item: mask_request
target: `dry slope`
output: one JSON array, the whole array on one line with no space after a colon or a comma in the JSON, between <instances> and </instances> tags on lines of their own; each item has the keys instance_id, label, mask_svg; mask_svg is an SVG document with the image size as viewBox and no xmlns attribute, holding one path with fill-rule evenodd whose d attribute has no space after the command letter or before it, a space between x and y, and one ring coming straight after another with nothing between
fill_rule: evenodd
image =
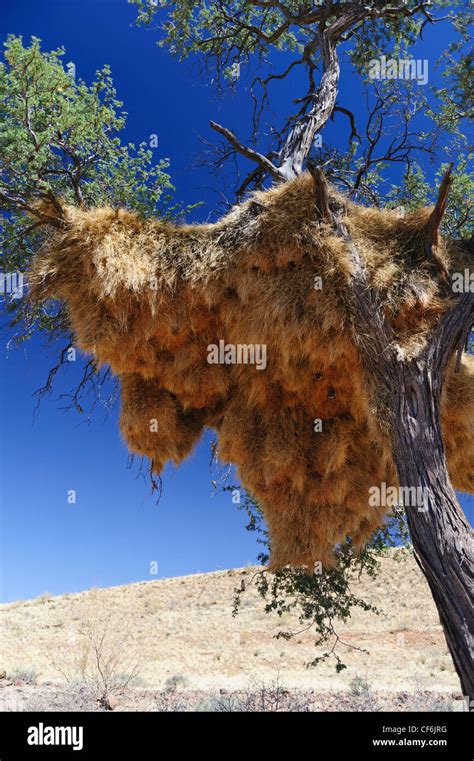
<instances>
[{"instance_id":1,"label":"dry slope","mask_svg":"<svg viewBox=\"0 0 474 761\"><path fill-rule=\"evenodd\" d=\"M64 680L62 672L73 678L84 649L83 628L101 633L106 630L108 646L118 651L118 668L125 673L139 661L142 686L161 689L169 678L180 676L190 689L239 689L253 680L273 680L278 673L287 686L313 688L318 691L347 689L355 676L364 677L376 691L425 690L440 692L458 692L459 686L428 589L411 555L401 561L388 557L383 560L383 571L376 580L365 578L355 584L356 591L383 611L379 615L356 612L348 624L339 628L343 641L369 652L340 647L349 669L337 675L330 664L308 670L304 665L315 656L314 637L305 633L288 642L272 638L280 626L298 629L297 622L288 616L281 621L264 613L261 600L249 581L255 569L247 568L150 581L53 597L44 594L40 598L0 605L0 671L35 670L39 682ZM242 576L248 581L241 612L235 619L231 612L234 587L239 585Z\"/></svg>"}]
</instances>

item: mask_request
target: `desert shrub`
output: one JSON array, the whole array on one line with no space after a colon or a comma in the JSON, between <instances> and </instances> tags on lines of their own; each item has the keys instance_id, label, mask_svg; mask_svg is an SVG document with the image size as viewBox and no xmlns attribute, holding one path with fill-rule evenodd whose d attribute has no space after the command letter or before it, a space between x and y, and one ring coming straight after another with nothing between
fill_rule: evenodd
<instances>
[{"instance_id":1,"label":"desert shrub","mask_svg":"<svg viewBox=\"0 0 474 761\"><path fill-rule=\"evenodd\" d=\"M154 710L158 712L173 712L185 712L195 710L193 702L193 697L186 693L179 693L175 691L166 690L156 694L154 701Z\"/></svg>"},{"instance_id":2,"label":"desert shrub","mask_svg":"<svg viewBox=\"0 0 474 761\"><path fill-rule=\"evenodd\" d=\"M270 682L252 682L247 689L227 695L220 695L213 698L206 710L212 710L216 712L309 712L311 708L311 699L308 693L293 691L283 685L278 677Z\"/></svg>"},{"instance_id":3,"label":"desert shrub","mask_svg":"<svg viewBox=\"0 0 474 761\"><path fill-rule=\"evenodd\" d=\"M351 680L349 685L351 694L354 696L359 696L369 691L370 689L370 685L368 681L364 678L357 675Z\"/></svg>"},{"instance_id":4,"label":"desert shrub","mask_svg":"<svg viewBox=\"0 0 474 761\"><path fill-rule=\"evenodd\" d=\"M21 680L29 684L36 684L38 679L38 673L35 667L31 666L24 667L22 666L18 666L9 671L7 675L11 681Z\"/></svg>"},{"instance_id":5,"label":"desert shrub","mask_svg":"<svg viewBox=\"0 0 474 761\"><path fill-rule=\"evenodd\" d=\"M140 659L126 655L126 644L130 642L131 636L130 629L123 629L123 621L110 616L105 618L91 617L80 619L77 629L70 637L68 652L61 652L55 666L70 685L77 689L84 688L100 702L104 703L110 695L123 693L129 687L138 686L139 674L141 664Z\"/></svg>"},{"instance_id":6,"label":"desert shrub","mask_svg":"<svg viewBox=\"0 0 474 761\"><path fill-rule=\"evenodd\" d=\"M455 709L454 701L445 696L428 692L416 687L413 694L409 696L406 706L406 711L421 712L453 712Z\"/></svg>"},{"instance_id":7,"label":"desert shrub","mask_svg":"<svg viewBox=\"0 0 474 761\"><path fill-rule=\"evenodd\" d=\"M176 692L180 689L184 688L188 681L184 675L177 674L170 677L166 680L164 688L166 692Z\"/></svg>"},{"instance_id":8,"label":"desert shrub","mask_svg":"<svg viewBox=\"0 0 474 761\"><path fill-rule=\"evenodd\" d=\"M364 678L358 675L356 675L351 681L349 685L351 695L353 699L351 703L350 710L360 712L375 712L381 710L377 698L372 691L369 682Z\"/></svg>"}]
</instances>

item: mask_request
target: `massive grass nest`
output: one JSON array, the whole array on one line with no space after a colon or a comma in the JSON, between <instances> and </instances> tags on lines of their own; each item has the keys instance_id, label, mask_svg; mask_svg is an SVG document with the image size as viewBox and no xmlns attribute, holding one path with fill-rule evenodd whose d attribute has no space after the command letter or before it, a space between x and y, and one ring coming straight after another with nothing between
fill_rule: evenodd
<instances>
[{"instance_id":1,"label":"massive grass nest","mask_svg":"<svg viewBox=\"0 0 474 761\"><path fill-rule=\"evenodd\" d=\"M387 508L369 506L369 488L382 484L398 485L388 441L374 415L345 300L350 264L344 243L316 215L312 177L304 175L294 181L256 194L215 224L178 226L162 221L146 221L125 210L64 208L65 223L34 261L30 277L33 298L56 298L65 301L79 348L110 366L120 379L122 396L121 431L131 451L149 457L157 474L169 459L178 465L191 451L206 425L218 431L220 458L236 464L242 483L260 501L270 530L273 568L287 564L312 566L316 560L330 564L335 546L349 535L359 547L381 523ZM348 229L364 257L371 281L405 351L415 353L446 305L437 274L423 254L423 238L430 210L423 209L402 217L395 211L363 208L346 201ZM466 354L459 374L451 371L444 389L442 424L450 475L455 488L474 492L474 359ZM209 345L240 346L266 348L266 363L209 363ZM442 243L438 253L448 270L462 270L467 264L453 244Z\"/></svg>"}]
</instances>

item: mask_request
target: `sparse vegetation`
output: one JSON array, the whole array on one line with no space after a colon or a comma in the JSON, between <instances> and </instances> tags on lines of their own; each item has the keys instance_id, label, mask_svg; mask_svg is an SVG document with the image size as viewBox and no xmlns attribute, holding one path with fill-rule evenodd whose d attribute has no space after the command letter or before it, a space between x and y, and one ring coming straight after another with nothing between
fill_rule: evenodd
<instances>
[{"instance_id":1,"label":"sparse vegetation","mask_svg":"<svg viewBox=\"0 0 474 761\"><path fill-rule=\"evenodd\" d=\"M76 632L69 635L70 653L61 652L56 659L56 668L73 688L83 687L102 704L106 706L111 696L123 693L127 689L137 684L140 668L140 660L127 654L126 646L131 637L130 629L124 626L120 618L109 616L102 620L96 616L82 620Z\"/></svg>"},{"instance_id":2,"label":"sparse vegetation","mask_svg":"<svg viewBox=\"0 0 474 761\"><path fill-rule=\"evenodd\" d=\"M356 676L351 680L350 685L350 690L352 695L359 696L364 693L368 692L370 690L370 686L368 682L364 677Z\"/></svg>"},{"instance_id":3,"label":"sparse vegetation","mask_svg":"<svg viewBox=\"0 0 474 761\"><path fill-rule=\"evenodd\" d=\"M251 683L247 689L240 692L215 698L213 710L221 712L307 712L311 710L312 697L310 693L296 690L292 691L285 687L278 677L270 683L262 682Z\"/></svg>"},{"instance_id":4,"label":"sparse vegetation","mask_svg":"<svg viewBox=\"0 0 474 761\"><path fill-rule=\"evenodd\" d=\"M184 688L187 683L186 677L180 674L176 674L166 680L164 690L165 688L165 692L176 692L180 689Z\"/></svg>"},{"instance_id":5,"label":"sparse vegetation","mask_svg":"<svg viewBox=\"0 0 474 761\"><path fill-rule=\"evenodd\" d=\"M117 698L120 709L208 711L238 709L248 700L256 682L269 687L279 671L293 700L307 702L312 710L410 710L429 710L430 704L441 705L459 690L433 603L411 554L396 562L393 551L381 560L381 573L376 581L364 576L354 582L355 593L386 613L378 616L356 609L347 623L342 624L344 640L360 649L348 648L346 656L347 669L336 675L330 662L321 663L316 671L304 666L324 649L314 647L314 637L310 631L284 642L272 636L281 626L278 614L262 615L261 599L255 586L248 583L244 606L236 622L228 601L243 572L237 568L231 576L225 571L160 581L145 588L138 584L82 592L71 597L56 597L53 604L31 606L30 601L0 607L0 626L2 637L0 672L5 669L8 686L0 688L0 708L21 699L28 710L102 710L105 693ZM24 670L33 666L38 673L37 683L15 687L9 675L20 665ZM105 668L107 689L94 667L94 641ZM285 612L285 628L298 629L297 611ZM206 609L206 628L202 626L202 602L206 597L219 603ZM410 608L401 610L399 602L410 595ZM153 605L161 605L160 622L153 612ZM452 701L455 710L462 710L462 698ZM247 580L259 570L248 568ZM406 631L400 635L401 618ZM114 616L107 618L107 611L114 611Z\"/></svg>"},{"instance_id":6,"label":"sparse vegetation","mask_svg":"<svg viewBox=\"0 0 474 761\"><path fill-rule=\"evenodd\" d=\"M39 674L35 667L31 666L19 666L8 671L7 678L11 681L20 681L24 682L28 684L36 684L38 679Z\"/></svg>"}]
</instances>

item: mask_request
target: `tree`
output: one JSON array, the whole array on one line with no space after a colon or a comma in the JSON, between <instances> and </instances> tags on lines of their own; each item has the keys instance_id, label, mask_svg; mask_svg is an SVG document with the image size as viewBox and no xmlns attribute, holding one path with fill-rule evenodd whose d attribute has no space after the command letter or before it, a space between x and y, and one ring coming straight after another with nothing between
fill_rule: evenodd
<instances>
[{"instance_id":1,"label":"tree","mask_svg":"<svg viewBox=\"0 0 474 761\"><path fill-rule=\"evenodd\" d=\"M313 173L318 212L344 241L354 265L351 299L354 329L371 337L359 346L371 384L378 420L387 424L401 485L425 487L432 493L426 515L407 512L416 554L432 589L465 694L473 695L472 642L467 605L473 588L468 529L448 480L439 425L439 401L445 369L455 349L461 350L472 322L472 294L464 294L425 342L423 351L414 359L398 348L365 280L361 257L342 222L343 209L335 202L318 167L325 165L326 176L358 201L378 205L407 206L424 204L431 193L430 162L439 167L456 153L459 157L454 178L447 172L427 235L424 256L435 266L437 233L442 221L446 232L456 238L466 237L470 181L467 172L467 147L463 132L468 92L468 55L466 51L466 20L451 13L436 17L430 2L371 0L364 2L249 0L211 3L132 0L138 7L138 22L152 25L157 17L161 24L161 43L178 55L204 61L222 89L238 87L240 66L256 72L250 87L253 109L250 137L246 143L225 125L210 125L224 139L216 154L216 167L233 156L238 164L237 199L250 189L295 177L306 165ZM121 146L117 135L124 123L107 68L90 88L75 79L61 64L62 51L43 55L36 39L28 49L15 37L7 42L7 62L0 71L0 103L7 126L0 134L0 202L4 215L3 228L7 270L22 269L41 243L44 225L55 224L55 216L37 212L37 200L47 200L53 210L61 197L76 204L121 203L147 216L156 212L171 213L164 196L170 187L164 164L153 166L146 147ZM439 22L452 24L457 35L443 56L446 85L426 96L413 80L371 80L368 63L385 55L401 59L420 35ZM341 49L345 50L368 98L364 129L360 129L359 116L338 100ZM25 313L23 303L10 304L14 326L26 319L26 337L38 329L53 337L67 333L67 321L62 311ZM296 79L300 95L277 125L269 113L271 87L301 71L307 76L305 87ZM347 147L331 142L328 124L339 117L348 121ZM387 167L401 169L399 188L389 185ZM287 577L298 585L303 578L299 568ZM283 68L275 74L272 65L283 58ZM323 133L323 146L315 145L314 137ZM341 580L335 573L329 595ZM96 377L93 365L83 381ZM288 588L280 584L275 594L286 594ZM37 216L26 222L25 211ZM446 303L453 296L446 286Z\"/></svg>"},{"instance_id":2,"label":"tree","mask_svg":"<svg viewBox=\"0 0 474 761\"><path fill-rule=\"evenodd\" d=\"M437 18L430 2L372 0L368 3L321 0L317 3L250 0L226 1L211 4L141 0L130 0L138 9L137 23L157 30L159 45L207 70L222 93L237 88L246 67L252 108L251 129L247 143L226 126L211 122L211 127L226 140L218 149L218 165L231 158L239 159L239 176L238 199L249 188L260 187L268 180L283 181L299 174L308 155L327 165L326 176L340 185L356 200L379 204L397 200L379 174L391 164L400 164L405 182L419 169L416 158L427 157L433 161L453 149L460 154L461 172L468 143L462 132L471 99L468 82L470 54L466 15L449 12ZM445 88L433 88L434 99L429 100L413 78L374 79L370 63L383 56L405 60L411 47L433 24L451 24L456 35L443 56ZM339 101L340 47L351 66L351 76L356 77L367 102L365 130L359 131L355 114ZM282 123L276 125L271 89L288 80L300 91L287 107L298 106L290 116L279 117ZM341 115L349 124L349 142L347 152L335 144L330 122ZM314 137L323 131L324 145L314 148ZM415 203L426 203L427 195L417 195ZM245 175L249 162L258 165Z\"/></svg>"},{"instance_id":3,"label":"tree","mask_svg":"<svg viewBox=\"0 0 474 761\"><path fill-rule=\"evenodd\" d=\"M375 413L389 436L401 487L425 488L429 496L425 511L407 506L407 518L416 558L430 586L464 693L474 698L474 636L472 606L474 595L474 553L472 532L458 502L448 476L439 419L440 398L446 370L455 351L458 357L467 345L474 318L474 294L468 291L455 299L442 267L438 276L445 282L444 297L449 308L414 356L401 346L370 289L362 258L343 222L344 209L333 199L322 171L308 161L316 158L319 166L330 162L326 173L333 182L342 184L351 196L379 205L406 202L410 192L415 203L427 198L426 170L419 160L425 153L432 161L459 155L453 182L450 165L445 171L432 217L426 230L423 256L438 267L436 250L442 220L447 233L457 238L467 237L469 204L465 194L470 185L463 126L467 114L469 55L466 51L466 17L449 10L443 17L434 14L431 2L372 0L365 2L250 0L221 1L213 4L139 0L131 0L138 8L138 22L151 27L158 18L160 42L183 59L197 54L219 79L221 86L236 86L242 64L251 71L259 65L249 91L254 103L252 132L247 144L228 127L212 122L210 126L226 140L217 162L219 166L231 156L256 165L238 181L237 199L250 187L261 187L266 181L281 182L299 175L306 164L314 176L318 212L346 244L353 264L351 307L354 332L363 336L358 345L371 389ZM373 87L368 65L385 55L400 59L427 27L441 21L451 23L457 35L444 54L446 87L431 91L431 100L415 91L414 83L386 81ZM299 108L277 127L272 124L266 141L262 121L268 105L270 84L289 78L299 66L307 73L307 89L294 101ZM355 115L338 100L340 69L338 48L345 46L355 72L362 78L368 96L368 117L363 138L357 127ZM349 119L350 133L347 153L329 146L314 152L314 139L338 113ZM389 164L401 164L405 190L386 192L382 173ZM283 69L276 75L270 66L282 51L287 51ZM426 123L422 126L416 113L421 110ZM472 242L463 244L472 252ZM389 129L393 119L397 131ZM449 199L450 184L455 191Z\"/></svg>"},{"instance_id":4,"label":"tree","mask_svg":"<svg viewBox=\"0 0 474 761\"><path fill-rule=\"evenodd\" d=\"M33 38L29 46L25 46L21 38L11 35L5 44L5 60L0 65L0 232L3 273L24 273L33 254L43 244L48 225L57 225L57 220L36 212L38 201L48 200L54 209L60 200L86 207L110 204L134 209L144 216L155 215L170 216L179 210L171 203L173 187L167 170L169 163L165 158L154 163L153 152L145 145L121 144L120 133L125 124L126 114L117 98L108 65L102 68L90 86L76 76L74 63L63 64L64 48L44 53L39 39ZM20 344L38 332L51 341L63 340L58 362L51 370L41 393L50 393L57 372L63 364L72 341L64 308L57 305L34 310L27 299L10 298L6 300L14 341ZM92 387L97 394L109 377L108 368L98 371L92 359L85 364L82 380L70 396L70 404L78 410L80 395Z\"/></svg>"}]
</instances>

